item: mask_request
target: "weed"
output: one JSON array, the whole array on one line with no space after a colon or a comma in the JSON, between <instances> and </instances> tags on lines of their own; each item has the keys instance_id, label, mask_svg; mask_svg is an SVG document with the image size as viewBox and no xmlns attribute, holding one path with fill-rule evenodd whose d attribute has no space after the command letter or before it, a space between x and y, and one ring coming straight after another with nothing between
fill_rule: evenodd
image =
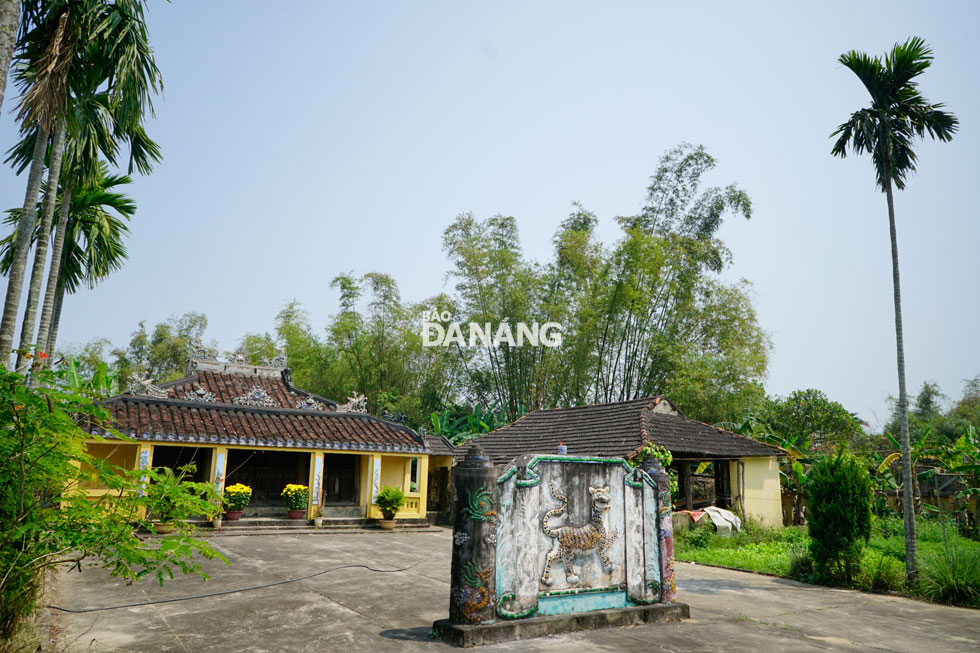
<instances>
[{"instance_id":1,"label":"weed","mask_svg":"<svg viewBox=\"0 0 980 653\"><path fill-rule=\"evenodd\" d=\"M878 551L870 551L862 559L856 585L862 590L875 592L900 591L905 588L904 566L898 559L886 553Z\"/></svg>"},{"instance_id":2,"label":"weed","mask_svg":"<svg viewBox=\"0 0 980 653\"><path fill-rule=\"evenodd\" d=\"M980 551L957 547L923 556L920 580L920 591L927 597L935 601L959 605L976 606L980 605Z\"/></svg>"}]
</instances>

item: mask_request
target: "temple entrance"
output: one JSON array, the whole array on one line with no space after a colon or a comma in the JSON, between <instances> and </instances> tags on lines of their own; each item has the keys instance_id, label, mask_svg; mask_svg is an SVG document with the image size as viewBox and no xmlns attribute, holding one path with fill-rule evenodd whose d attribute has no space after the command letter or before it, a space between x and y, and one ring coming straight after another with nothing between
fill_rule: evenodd
<instances>
[{"instance_id":1,"label":"temple entrance","mask_svg":"<svg viewBox=\"0 0 980 653\"><path fill-rule=\"evenodd\" d=\"M283 488L288 484L309 485L310 454L306 452L290 452L229 449L226 470L226 485L241 483L252 488L252 499L249 507L280 507L284 504L281 495Z\"/></svg>"},{"instance_id":2,"label":"temple entrance","mask_svg":"<svg viewBox=\"0 0 980 653\"><path fill-rule=\"evenodd\" d=\"M175 474L180 475L178 468L193 462L197 470L186 479L198 482L207 482L211 480L211 469L212 447L185 446L155 445L153 449L152 467L169 467Z\"/></svg>"},{"instance_id":3,"label":"temple entrance","mask_svg":"<svg viewBox=\"0 0 980 653\"><path fill-rule=\"evenodd\" d=\"M356 505L358 497L357 471L359 467L359 457L355 454L324 454L323 490L323 506Z\"/></svg>"}]
</instances>

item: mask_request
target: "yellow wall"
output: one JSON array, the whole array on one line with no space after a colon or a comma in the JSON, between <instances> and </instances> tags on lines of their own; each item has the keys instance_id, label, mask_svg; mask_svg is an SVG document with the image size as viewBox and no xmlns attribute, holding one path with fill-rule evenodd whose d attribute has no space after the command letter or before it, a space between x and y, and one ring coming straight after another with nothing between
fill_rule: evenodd
<instances>
[{"instance_id":1,"label":"yellow wall","mask_svg":"<svg viewBox=\"0 0 980 653\"><path fill-rule=\"evenodd\" d=\"M406 506L397 514L399 518L425 518L428 480L428 456L424 454L400 453L394 454L366 453L360 455L361 460L359 482L359 503L366 508L367 518L381 518L381 513L371 504L372 460L377 456L381 462L381 486L390 485L403 489L406 497ZM118 443L92 439L87 442L87 448L92 454L125 468L134 469L139 466L139 452L143 450L150 452L156 446L199 446L191 443L163 443L143 441L133 443L125 442ZM209 480L223 487L226 469L218 469L218 454L223 454L222 466L227 467L228 450L235 449L283 450L279 448L251 446L217 446L203 444L199 447L211 449ZM350 454L347 450L325 451L295 448L291 451L310 453L311 458L309 484L312 485L316 458L331 453ZM418 458L417 484L415 493L410 491L411 465L412 458ZM92 488L87 493L93 497L101 494L100 489ZM309 513L313 513L312 496ZM150 455L150 467L154 464Z\"/></svg>"},{"instance_id":2,"label":"yellow wall","mask_svg":"<svg viewBox=\"0 0 980 653\"><path fill-rule=\"evenodd\" d=\"M740 460L744 465L744 504L746 516L751 517L768 527L779 528L783 525L779 469L776 457L765 458L745 458ZM737 478L737 461L732 461L731 466L731 478L734 483ZM733 494L740 490L733 487Z\"/></svg>"},{"instance_id":3,"label":"yellow wall","mask_svg":"<svg viewBox=\"0 0 980 653\"><path fill-rule=\"evenodd\" d=\"M114 466L129 470L136 468L139 449L139 445L135 443L111 442L99 442L87 444L87 451L94 457L104 460ZM89 489L104 489L103 485L96 480L82 482L82 487ZM91 471L87 465L82 468L83 473Z\"/></svg>"}]
</instances>

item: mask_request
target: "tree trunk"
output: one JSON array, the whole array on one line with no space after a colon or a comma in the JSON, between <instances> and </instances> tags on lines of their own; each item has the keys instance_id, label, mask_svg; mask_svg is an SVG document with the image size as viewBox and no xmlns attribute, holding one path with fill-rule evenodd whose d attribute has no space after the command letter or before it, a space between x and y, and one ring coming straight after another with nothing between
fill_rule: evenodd
<instances>
[{"instance_id":1,"label":"tree trunk","mask_svg":"<svg viewBox=\"0 0 980 653\"><path fill-rule=\"evenodd\" d=\"M60 120L53 137L49 164L47 188L42 205L39 232L22 325L19 351L26 352L33 344L37 344L36 350L39 354L43 349L40 339L35 342L35 329L50 240L50 234L59 186L61 165L66 131L65 120ZM17 357L16 368L20 369L23 359L24 353L18 353Z\"/></svg>"},{"instance_id":2,"label":"tree trunk","mask_svg":"<svg viewBox=\"0 0 980 653\"><path fill-rule=\"evenodd\" d=\"M46 351L54 353L55 349L62 311L63 303L65 292L65 287L63 279L59 278L57 282L56 297L52 316L50 333L48 339Z\"/></svg>"},{"instance_id":3,"label":"tree trunk","mask_svg":"<svg viewBox=\"0 0 980 653\"><path fill-rule=\"evenodd\" d=\"M897 366L899 386L899 404L901 457L903 474L903 512L905 531L906 569L906 579L913 583L918 579L916 528L914 512L914 490L910 440L908 425L908 404L905 373L905 363L898 250L891 179L888 178L885 185L888 212L891 247L897 357Z\"/></svg>"},{"instance_id":4,"label":"tree trunk","mask_svg":"<svg viewBox=\"0 0 980 653\"><path fill-rule=\"evenodd\" d=\"M36 207L43 171L48 138L47 131L39 127L30 170L22 213L17 229L11 266L8 277L8 282L0 328L0 356L5 367L9 365L9 357L12 347L22 291L27 259L35 224Z\"/></svg>"},{"instance_id":5,"label":"tree trunk","mask_svg":"<svg viewBox=\"0 0 980 653\"><path fill-rule=\"evenodd\" d=\"M48 358L41 361L42 367L49 368L54 352L48 345L53 340L50 336L52 332L51 328L54 309L58 288L60 284L60 273L63 249L70 211L70 207L72 196L72 185L70 181L66 181L62 195L62 205L51 254L51 266L47 282L38 331L38 346L48 353Z\"/></svg>"},{"instance_id":6,"label":"tree trunk","mask_svg":"<svg viewBox=\"0 0 980 653\"><path fill-rule=\"evenodd\" d=\"M5 92L5 88L18 30L21 6L20 0L0 0L0 109L2 106Z\"/></svg>"}]
</instances>

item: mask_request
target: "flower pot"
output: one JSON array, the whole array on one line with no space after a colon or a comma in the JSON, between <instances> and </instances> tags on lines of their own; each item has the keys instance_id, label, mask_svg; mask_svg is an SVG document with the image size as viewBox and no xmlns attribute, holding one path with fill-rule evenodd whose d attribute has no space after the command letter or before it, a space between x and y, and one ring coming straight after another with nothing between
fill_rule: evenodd
<instances>
[{"instance_id":1,"label":"flower pot","mask_svg":"<svg viewBox=\"0 0 980 653\"><path fill-rule=\"evenodd\" d=\"M160 523L154 522L153 526L157 534L168 534L174 531L174 525L169 523Z\"/></svg>"},{"instance_id":2,"label":"flower pot","mask_svg":"<svg viewBox=\"0 0 980 653\"><path fill-rule=\"evenodd\" d=\"M291 510L287 510L289 520L290 519L306 519L306 510L301 509L299 510L293 510L289 509Z\"/></svg>"},{"instance_id":3,"label":"flower pot","mask_svg":"<svg viewBox=\"0 0 980 653\"><path fill-rule=\"evenodd\" d=\"M396 520L394 519L382 519L377 521L379 525L382 530L395 530Z\"/></svg>"},{"instance_id":4,"label":"flower pot","mask_svg":"<svg viewBox=\"0 0 980 653\"><path fill-rule=\"evenodd\" d=\"M236 521L240 519L244 511L227 511L223 517L229 521Z\"/></svg>"},{"instance_id":5,"label":"flower pot","mask_svg":"<svg viewBox=\"0 0 980 653\"><path fill-rule=\"evenodd\" d=\"M223 518L221 516L217 516L212 519L212 524L213 528L218 529L222 527Z\"/></svg>"},{"instance_id":6,"label":"flower pot","mask_svg":"<svg viewBox=\"0 0 980 653\"><path fill-rule=\"evenodd\" d=\"M317 530L318 529L322 528L323 522L323 516L319 516L314 518L314 526Z\"/></svg>"}]
</instances>

